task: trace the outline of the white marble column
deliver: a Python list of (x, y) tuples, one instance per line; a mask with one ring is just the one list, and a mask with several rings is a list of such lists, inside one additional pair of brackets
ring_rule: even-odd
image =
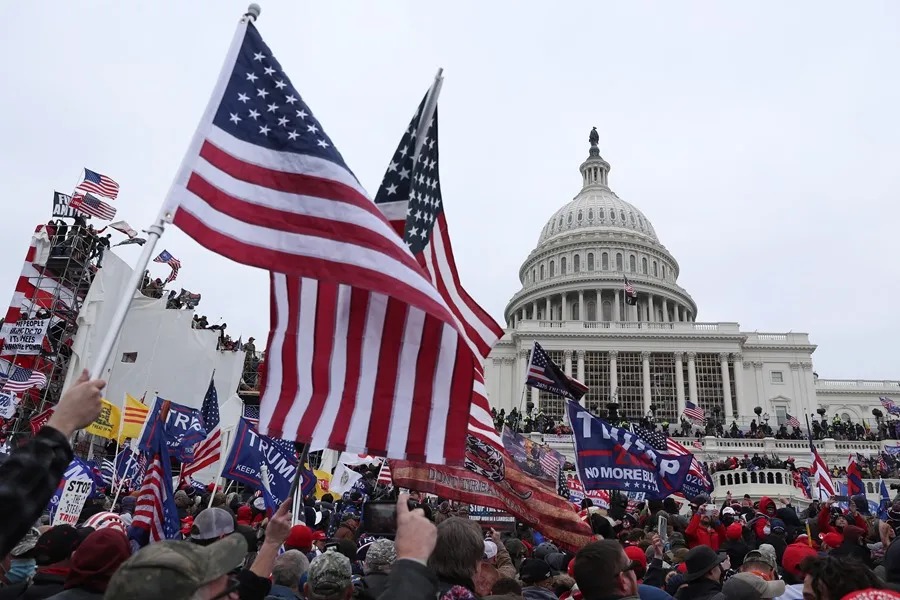
[(756, 398), (748, 404), (752, 404), (751, 411), (754, 406), (762, 406), (763, 403), (761, 399), (766, 397), (762, 370), (764, 362), (758, 361), (753, 361), (752, 364), (754, 370), (756, 382)]
[(667, 299), (663, 297), (662, 302), (662, 310), (663, 322), (667, 323), (671, 320), (669, 319), (668, 306)]
[(604, 321), (603, 310), (602, 306), (603, 304), (603, 297), (602, 290), (598, 289), (596, 290), (595, 313), (595, 321)]
[(538, 304), (536, 299), (532, 303), (532, 319), (534, 320), (538, 320)]
[(724, 406), (725, 423), (730, 423), (733, 418), (733, 410), (731, 396), (731, 391), (730, 378), (728, 366), (728, 353), (720, 353), (719, 355), (722, 378), (722, 382)]
[(572, 350), (564, 350), (563, 354), (564, 356), (564, 371), (567, 376), (572, 376)]
[(652, 294), (648, 294), (648, 300), (647, 305), (648, 317), (647, 322), (655, 322), (656, 316), (654, 307), (653, 296)]
[(688, 364), (688, 377), (689, 397), (689, 401), (697, 406), (698, 402), (697, 381), (695, 360), (696, 354), (695, 352), (687, 352)]
[(676, 397), (676, 413), (679, 419), (685, 408), (684, 380), (683, 369), (683, 352), (674, 352), (675, 364), (675, 375)]
[(514, 394), (513, 405), (517, 406), (522, 395), (521, 390), (525, 390), (525, 382), (527, 377), (526, 373), (529, 360), (529, 350), (522, 349), (517, 352), (516, 379), (516, 386), (513, 388), (515, 393)]
[(617, 322), (621, 320), (620, 315), (620, 292), (617, 288), (615, 291), (613, 310), (613, 321)]
[(546, 298), (545, 305), (545, 320), (551, 321), (552, 320), (551, 309), (551, 300), (549, 296)]
[(570, 315), (568, 311), (567, 293), (563, 292), (561, 295), (561, 321), (565, 321), (570, 320)]
[(649, 412), (649, 408), (652, 402), (651, 375), (650, 372), (650, 351), (644, 351), (641, 353), (642, 361), (642, 371), (643, 413), (642, 417)]
[(609, 352), (610, 382), (610, 393), (611, 401), (617, 401), (617, 389), (618, 385), (617, 368), (617, 359), (618, 351), (613, 350)]
[(579, 290), (578, 295), (578, 320), (583, 321), (587, 321), (587, 316), (586, 307), (584, 301), (584, 294), (583, 290)]
[(585, 350), (576, 350), (577, 364), (577, 379), (583, 383), (585, 379)]
[(734, 377), (734, 398), (738, 413), (739, 416), (743, 409), (742, 402), (743, 404), (743, 357), (740, 353), (732, 354)]

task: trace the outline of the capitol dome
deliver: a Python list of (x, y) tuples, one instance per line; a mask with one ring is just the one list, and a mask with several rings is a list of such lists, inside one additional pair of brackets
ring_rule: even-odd
[[(695, 321), (697, 307), (689, 294), (677, 284), (679, 265), (661, 242), (650, 220), (635, 206), (619, 198), (609, 186), (610, 164), (599, 155), (599, 137), (595, 127), (590, 136), (589, 155), (579, 168), (583, 186), (574, 198), (555, 212), (541, 231), (537, 245), (523, 263), (519, 272), (522, 289), (512, 297), (505, 311), (507, 324), (511, 327), (524, 320), (549, 321), (580, 321), (586, 323), (636, 322), (667, 323)], [(626, 279), (629, 287), (627, 302), (625, 291)]]

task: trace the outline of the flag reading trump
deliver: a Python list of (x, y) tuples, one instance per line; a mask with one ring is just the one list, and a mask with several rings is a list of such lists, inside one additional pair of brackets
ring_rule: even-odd
[(604, 421), (595, 417), (575, 402), (568, 401), (568, 413), (575, 443), (577, 471), (586, 490), (602, 489), (645, 494), (648, 499), (662, 499), (681, 489), (690, 468), (692, 456), (670, 454), (659, 451), (626, 430), (615, 427)]

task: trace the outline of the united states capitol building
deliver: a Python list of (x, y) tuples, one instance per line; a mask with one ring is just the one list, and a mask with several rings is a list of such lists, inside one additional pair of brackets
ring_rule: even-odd
[[(880, 407), (879, 396), (900, 397), (900, 381), (839, 380), (820, 378), (815, 371), (813, 356), (816, 346), (805, 332), (742, 332), (739, 322), (704, 322), (696, 301), (678, 282), (681, 267), (662, 242), (649, 218), (637, 207), (617, 196), (610, 186), (610, 164), (600, 155), (596, 130), (591, 132), (589, 154), (580, 167), (581, 190), (550, 217), (518, 272), (522, 287), (513, 295), (505, 309), (506, 333), (495, 346), (486, 364), (488, 393), (493, 407), (508, 413), (530, 399), (536, 409), (557, 420), (564, 420), (564, 399), (546, 392), (530, 389), (523, 400), (523, 382), (533, 341), (539, 342), (555, 362), (590, 388), (582, 402), (593, 413), (616, 401), (619, 413), (634, 419), (651, 413), (657, 422), (669, 421), (676, 430), (687, 401), (699, 406), (728, 429), (734, 420), (745, 431), (753, 418), (763, 423), (754, 410), (758, 407), (775, 430), (792, 415), (803, 422), (805, 417), (823, 407), (829, 420), (837, 416), (877, 426), (871, 409)], [(800, 440), (704, 438), (703, 461), (755, 453), (795, 458), (799, 467), (810, 464), (808, 442)], [(846, 466), (849, 453), (875, 454), (888, 442), (823, 440), (816, 443), (829, 465)], [(573, 453), (566, 436), (547, 436), (547, 441), (571, 457)], [(625, 303), (624, 285), (626, 278), (638, 295), (635, 305)], [(735, 493), (744, 488), (728, 485)]]

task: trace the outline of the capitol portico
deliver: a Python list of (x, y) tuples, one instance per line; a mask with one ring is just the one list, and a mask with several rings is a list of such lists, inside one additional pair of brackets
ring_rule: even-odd
[[(875, 422), (870, 409), (880, 407), (879, 396), (900, 397), (900, 381), (822, 380), (814, 371), (812, 356), (816, 348), (805, 332), (742, 332), (737, 322), (702, 322), (697, 304), (687, 290), (678, 285), (680, 265), (662, 243), (651, 221), (635, 206), (619, 198), (609, 186), (611, 165), (600, 155), (596, 129), (591, 132), (589, 155), (580, 166), (581, 188), (577, 195), (553, 214), (539, 234), (536, 248), (526, 257), (518, 273), (522, 288), (513, 295), (505, 309), (506, 333), (495, 346), (486, 364), (489, 399), (497, 410), (523, 409), (528, 398), (547, 415), (563, 420), (565, 400), (543, 391), (529, 390), (523, 395), (528, 356), (535, 340), (541, 344), (555, 362), (590, 388), (582, 403), (594, 412), (615, 401), (623, 415), (634, 419), (652, 412), (658, 421), (670, 421), (676, 428), (687, 401), (696, 404), (728, 428), (734, 420), (745, 429), (759, 406), (775, 429), (791, 415), (801, 419), (823, 406), (829, 415)], [(636, 304), (625, 303), (625, 278), (637, 293)], [(791, 449), (801, 465), (809, 459)]]

